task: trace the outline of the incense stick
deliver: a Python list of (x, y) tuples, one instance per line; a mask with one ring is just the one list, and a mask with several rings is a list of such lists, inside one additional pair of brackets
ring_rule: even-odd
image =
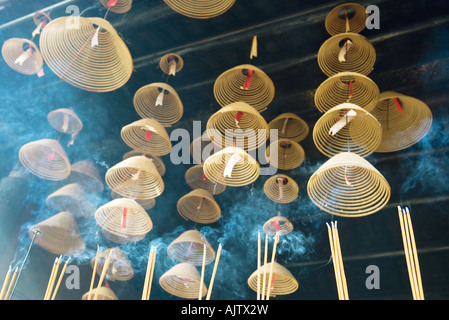
[(152, 263), (153, 255), (153, 247), (151, 247), (150, 252), (148, 257), (146, 273), (144, 283), (144, 285), (142, 293), (142, 298), (140, 299), (144, 300), (146, 299), (148, 290), (148, 283), (151, 271), (150, 271)]
[(111, 254), (113, 250), (111, 250), (108, 257), (105, 262), (103, 266), (102, 272), (97, 287), (94, 297), (94, 301), (98, 299), (99, 291), (100, 288), (106, 275), (107, 270), (111, 259)]
[(338, 230), (337, 225), (337, 221), (336, 223), (335, 221), (333, 230), (334, 242), (336, 245), (336, 252), (338, 259), (338, 267), (340, 271), (341, 282), (342, 286), (343, 300), (349, 300), (348, 293), (346, 279), (346, 278), (343, 265), (343, 261), (342, 257), (340, 244)]
[(97, 250), (94, 265), (93, 270), (90, 287), (89, 289), (88, 298), (87, 300), (91, 300), (91, 296), (94, 284), (96, 273), (98, 261), (99, 255), (99, 247), (97, 244)]
[(53, 275), (50, 280), (50, 283), (48, 291), (45, 299), (43, 300), (49, 300), (51, 295), (51, 293), (53, 290), (53, 289), (60, 265), (62, 257), (63, 256), (60, 256), (55, 267), (55, 269)]
[(410, 213), (408, 207), (405, 208), (406, 212), (407, 222), (408, 222), (410, 238), (413, 252), (413, 257), (415, 265), (417, 283), (418, 285), (417, 292), (418, 290), (418, 296), (420, 300), (424, 300), (424, 295), (423, 291), (421, 275), (418, 257), (417, 254), (417, 250), (415, 240), (414, 233), (412, 225)]
[(210, 300), (210, 298), (212, 290), (218, 264), (221, 253), (221, 250), (222, 246), (220, 243), (219, 246), (217, 253), (215, 262), (212, 276), (209, 284), (209, 288), (207, 294), (206, 300)]
[(69, 257), (64, 266), (62, 272), (61, 270), (60, 276), (56, 285), (56, 287), (51, 298), (51, 300), (54, 300), (56, 296), (58, 291), (64, 275), (66, 271), (68, 264), (70, 260), (70, 257)]
[(6, 289), (8, 285), (12, 270), (11, 269), (11, 265), (10, 265), (7, 272), (3, 283), (2, 288), (0, 292), (0, 300), (3, 300), (3, 297), (5, 293)]
[(268, 282), (268, 286), (266, 296), (266, 300), (269, 300), (270, 297), (271, 285), (273, 274), (273, 273), (275, 258), (277, 244), (279, 240), (279, 236), (276, 232), (275, 239), (272, 251), (272, 258), (271, 262), (269, 278)]
[(53, 265), (49, 279), (47, 286), (47, 288), (44, 296), (44, 300), (47, 300), (49, 293), (51, 290), (51, 286), (52, 280), (54, 276), (56, 268), (58, 264), (58, 257), (56, 257)]
[(12, 288), (12, 286), (14, 283), (18, 273), (18, 267), (16, 267), (11, 280), (7, 291), (5, 295), (4, 300), (8, 300), (9, 295)]
[(155, 246), (153, 249), (153, 254), (152, 258), (151, 265), (150, 273), (149, 282), (147, 286), (147, 293), (146, 300), (149, 300), (151, 289), (153, 276), (154, 274), (154, 269), (156, 258), (157, 251)]
[(204, 277), (205, 268), (206, 254), (206, 244), (204, 244), (203, 253), (202, 267), (201, 272), (201, 278), (200, 282), (199, 295), (198, 300), (201, 300), (202, 298), (203, 287)]
[(267, 265), (268, 247), (268, 236), (266, 233), (264, 252), (264, 266), (263, 281), (263, 285), (262, 289), (261, 300), (264, 300), (265, 298), (266, 277), (267, 269), (266, 271)]
[(257, 300), (260, 300), (260, 269), (261, 265), (260, 261), (261, 257), (261, 244), (260, 231), (258, 234), (258, 242), (257, 261), (257, 271), (258, 269), (257, 276)]

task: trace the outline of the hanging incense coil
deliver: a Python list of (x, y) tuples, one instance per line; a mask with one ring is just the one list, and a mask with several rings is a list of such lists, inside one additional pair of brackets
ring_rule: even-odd
[(165, 128), (155, 119), (146, 118), (134, 122), (123, 127), (121, 131), (121, 136), (124, 142), (131, 148), (144, 154), (149, 154), (157, 156), (163, 156), (169, 154), (172, 148), (172, 144)]
[(2, 50), (2, 54), (3, 58), (8, 65), (10, 67), (17, 72), (26, 75), (31, 75), (38, 74), (42, 70), (43, 66), (43, 59), (41, 53), (36, 45), (32, 41), (22, 38), (10, 38), (3, 43)]
[[(259, 289), (266, 288), (271, 290), (270, 296), (285, 295), (290, 294), (294, 292), (298, 289), (299, 285), (297, 281), (291, 273), (283, 266), (276, 262), (275, 262), (273, 266), (273, 279), (271, 284), (267, 282), (269, 282), (269, 275), (271, 268), (272, 263), (268, 263), (261, 266), (255, 271), (250, 276), (247, 281), (248, 284), (251, 289), (257, 292), (258, 284), (258, 278), (259, 278)], [(263, 282), (265, 278), (265, 287)], [(258, 277), (258, 273), (260, 276)]]
[(236, 0), (193, 0), (189, 1), (177, 0), (164, 0), (165, 3), (173, 10), (182, 15), (186, 16), (190, 18), (199, 19), (208, 19), (213, 18), (219, 16), (223, 14), (231, 8), (234, 4)]
[(340, 153), (345, 151), (354, 153), (362, 157), (366, 157), (374, 152), (378, 147), (382, 139), (382, 127), (375, 117), (362, 108), (352, 103), (343, 103), (327, 111), (316, 123), (313, 132), (313, 140), (318, 150), (328, 157), (332, 157)]
[(324, 163), (310, 178), (308, 182), (307, 189), (308, 194), (313, 203), (322, 210), (331, 214), (347, 217), (359, 217), (372, 214), (382, 209), (388, 202), (390, 198), (391, 190), (387, 181), (378, 170), (371, 165), (367, 160), (353, 153), (345, 152), (333, 157)]
[(260, 174), (260, 165), (253, 157), (240, 148), (234, 147), (228, 147), (210, 156), (204, 163), (203, 168), (206, 178), (213, 182), (220, 183), (227, 186), (231, 186), (235, 187), (247, 185), (257, 180)]
[(104, 7), (110, 11), (118, 14), (122, 14), (128, 12), (132, 7), (132, 0), (118, 0), (114, 5), (110, 5), (108, 4), (112, 1), (110, 0), (100, 0)]
[[(118, 247), (110, 248), (100, 253), (98, 257), (97, 267), (96, 271), (99, 276), (102, 273), (104, 264), (109, 256), (111, 257), (106, 274), (107, 279), (111, 281), (126, 281), (132, 279), (134, 276), (134, 271), (129, 260), (128, 256)], [(90, 262), (91, 267), (93, 268), (95, 263), (95, 256)]]
[(202, 164), (198, 164), (188, 169), (185, 174), (185, 179), (188, 185), (193, 189), (203, 189), (209, 191), (213, 195), (217, 195), (223, 193), (226, 189), (225, 185), (208, 180), (204, 173)]
[[(150, 210), (151, 209), (155, 206), (156, 202), (157, 201), (153, 198), (149, 198), (145, 199), (133, 199), (146, 210)], [(113, 191), (111, 191), (111, 198), (114, 199), (120, 198), (123, 197)]]
[(368, 14), (364, 6), (356, 3), (346, 3), (338, 6), (331, 10), (327, 16), (325, 20), (325, 27), (327, 31), (330, 35), (336, 35), (342, 33), (349, 32), (358, 33), (365, 29), (366, 23), (366, 19), (368, 18)]
[[(83, 90), (94, 92), (108, 92), (118, 89), (128, 82), (134, 69), (131, 55), (126, 45), (109, 22), (101, 18), (69, 17), (61, 17), (51, 21), (44, 29), (40, 37), (40, 47), (44, 60), (52, 71), (60, 78), (70, 84)], [(94, 40), (98, 38), (98, 45)]]
[(162, 71), (166, 74), (175, 76), (175, 74), (182, 70), (184, 66), (184, 62), (181, 56), (175, 53), (168, 53), (161, 58), (159, 62), (159, 66)]
[(56, 130), (63, 133), (69, 134), (73, 134), (78, 132), (82, 130), (83, 126), (82, 122), (76, 114), (71, 108), (61, 108), (52, 111), (48, 113), (47, 118), (50, 125)]
[(268, 125), (270, 130), (277, 130), (279, 139), (289, 139), (298, 142), (303, 141), (307, 137), (309, 132), (309, 128), (306, 122), (294, 113), (283, 113), (271, 121)]
[(201, 266), (203, 261), (204, 244), (206, 247), (206, 252), (205, 265), (207, 265), (214, 261), (215, 257), (215, 252), (203, 235), (197, 230), (189, 230), (184, 232), (169, 245), (167, 249), (167, 253), (169, 257), (176, 260), (180, 262), (184, 262), (189, 263), (195, 266)]
[(64, 211), (69, 211), (76, 217), (87, 217), (92, 216), (95, 212), (96, 208), (87, 198), (85, 194), (84, 189), (80, 184), (76, 183), (71, 183), (61, 187), (54, 192), (49, 195), (46, 199), (46, 204), (57, 210)]
[(35, 239), (35, 243), (42, 248), (54, 254), (61, 255), (67, 255), (69, 256), (83, 253), (85, 250), (85, 245), (80, 235), (78, 226), (71, 212), (67, 211), (62, 211), (30, 227), (28, 231), (28, 236), (33, 239), (33, 230), (37, 228), (40, 232)]
[(123, 160), (124, 160), (130, 157), (137, 156), (141, 156), (141, 155), (146, 157), (153, 161), (153, 163), (158, 171), (161, 177), (165, 175), (166, 169), (165, 165), (163, 161), (159, 156), (155, 156), (150, 154), (143, 154), (140, 152), (136, 150), (131, 150), (123, 155)]
[(413, 97), (391, 91), (381, 93), (378, 104), (372, 112), (373, 116), (377, 118), (381, 124), (383, 130), (381, 143), (374, 152), (384, 153), (393, 152), (405, 149), (417, 143), (427, 134), (431, 127), (433, 120), (433, 116), (429, 107), (422, 101)]
[(125, 237), (126, 236), (137, 237), (145, 235), (151, 231), (153, 227), (153, 224), (151, 219), (143, 208), (135, 200), (123, 198), (118, 198), (107, 203), (96, 210), (95, 217), (97, 224), (108, 232), (114, 235)]
[(275, 88), (272, 80), (260, 69), (252, 65), (246, 64), (237, 66), (224, 72), (216, 79), (213, 90), (214, 90), (214, 95), (218, 103), (223, 107), (235, 102), (242, 101), (254, 107), (257, 111), (262, 112), (264, 111), (274, 98)]
[(263, 230), (266, 234), (273, 235), (284, 235), (289, 233), (293, 231), (293, 224), (286, 218), (282, 216), (278, 215), (269, 219), (263, 226)]
[(153, 118), (158, 120), (161, 125), (167, 127), (177, 122), (182, 118), (183, 112), (183, 104), (176, 91), (172, 87), (165, 83), (152, 83), (139, 89), (134, 96), (133, 102), (136, 112), (143, 118)]
[(126, 198), (145, 199), (158, 197), (163, 193), (165, 186), (163, 181), (151, 159), (144, 156), (135, 156), (126, 159), (115, 165), (106, 171), (105, 180), (107, 185), (116, 193)]
[(57, 140), (51, 139), (41, 139), (26, 144), (19, 149), (19, 160), (26, 169), (33, 174), (43, 179), (47, 180), (56, 181), (65, 179), (70, 175), (71, 169), (70, 162), (63, 148)]
[(71, 171), (69, 179), (71, 181), (81, 184), (86, 192), (95, 192), (100, 193), (104, 191), (104, 186), (98, 169), (95, 163), (89, 160), (83, 160), (75, 162), (71, 166)]
[[(268, 124), (256, 109), (244, 102), (235, 102), (224, 107), (210, 117), (206, 126), (206, 131), (211, 141), (223, 148), (227, 146), (231, 146), (236, 145), (246, 151), (254, 150), (265, 144), (269, 136), (269, 131)], [(216, 139), (218, 134), (220, 139)]]
[(83, 300), (88, 300), (89, 294), (90, 293), (91, 298), (95, 296), (95, 295), (98, 289), (98, 293), (97, 300), (118, 300), (118, 298), (115, 294), (110, 287), (102, 286), (99, 288), (94, 288), (90, 291), (83, 294), (82, 299)]
[(167, 292), (177, 297), (188, 299), (198, 299), (198, 294), (200, 290), (200, 286), (202, 286), (202, 292), (204, 297), (207, 293), (207, 289), (205, 285), (201, 280), (200, 275), (196, 267), (189, 263), (179, 263), (164, 273), (159, 279), (159, 283), (162, 288)]
[[(282, 139), (271, 143), (267, 148), (265, 154), (267, 162), (277, 168), (281, 170), (290, 170), (294, 169), (298, 167), (304, 162), (305, 158), (305, 152), (301, 145), (294, 141), (289, 139)], [(271, 154), (271, 149), (272, 151), (274, 145), (276, 145), (277, 153)]]
[(343, 33), (331, 37), (323, 43), (318, 52), (317, 58), (319, 67), (323, 73), (330, 77), (331, 76), (341, 72), (353, 72), (367, 75), (372, 72), (376, 59), (376, 52), (374, 46), (364, 36), (354, 33)]
[(198, 223), (207, 224), (213, 223), (219, 220), (221, 214), (221, 210), (219, 206), (215, 200), (212, 194), (206, 190), (202, 189), (195, 189), (190, 192), (179, 199), (177, 205), (177, 209), (179, 214), (186, 220), (190, 220)]
[(292, 202), (297, 199), (299, 190), (298, 184), (290, 177), (286, 175), (282, 174), (278, 174), (269, 178), (265, 183), (263, 189), (266, 196), (271, 200), (277, 203), (288, 203)]
[[(221, 150), (222, 148), (210, 140), (207, 134), (203, 134), (203, 135), (194, 139), (190, 145), (190, 153), (193, 159), (193, 163), (199, 164), (204, 162), (208, 157)], [(216, 137), (219, 137), (218, 133)]]
[(352, 72), (342, 72), (330, 77), (321, 84), (316, 91), (314, 98), (315, 105), (320, 112), (325, 112), (340, 104), (348, 102), (355, 104), (363, 108), (369, 112), (375, 108), (380, 96), (380, 92), (378, 86), (370, 79), (364, 75)]

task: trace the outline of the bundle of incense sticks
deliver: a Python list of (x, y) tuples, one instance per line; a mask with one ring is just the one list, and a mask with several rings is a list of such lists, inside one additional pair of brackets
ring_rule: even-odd
[[(50, 275), (46, 291), (44, 296), (44, 300), (55, 300), (58, 291), (70, 259), (70, 258), (67, 259), (60, 274), (57, 283), (56, 280), (60, 265), (62, 261), (62, 256), (59, 256), (61, 257), (56, 258)], [(56, 286), (55, 288), (55, 284), (56, 282)]]
[(398, 212), (400, 223), (407, 266), (409, 275), (413, 298), (415, 300), (424, 300), (424, 296), (420, 270), (416, 246), (413, 228), (412, 225), (410, 213), (407, 207), (405, 209), (398, 206)]
[[(264, 251), (263, 272), (263, 279), (261, 279), (261, 245), (260, 232), (258, 235), (257, 263), (257, 268), (258, 272), (257, 277), (257, 300), (270, 300), (270, 294), (274, 288), (273, 284), (273, 271), (275, 260), (277, 245), (279, 242), (279, 233), (276, 233), (272, 250), (272, 254), (271, 261), (270, 270), (267, 270), (268, 254), (268, 234), (266, 234), (265, 241)], [(262, 287), (261, 289), (260, 283), (262, 283)], [(267, 274), (268, 276), (268, 283), (267, 280)]]
[(328, 233), (331, 251), (335, 274), (339, 300), (349, 300), (346, 279), (341, 252), (339, 237), (337, 226), (337, 222), (331, 222), (331, 227), (327, 222), (326, 224), (328, 228)]
[(157, 252), (156, 247), (152, 246), (150, 250), (147, 266), (146, 274), (142, 295), (142, 300), (149, 300), (151, 289), (152, 281), (154, 273), (154, 269), (156, 258), (156, 254)]

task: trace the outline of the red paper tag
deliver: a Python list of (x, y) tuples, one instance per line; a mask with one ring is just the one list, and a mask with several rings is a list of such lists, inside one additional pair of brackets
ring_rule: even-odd
[(148, 141), (150, 141), (153, 135), (153, 131), (147, 130), (145, 134), (145, 139)]
[(349, 187), (351, 185), (350, 181), (349, 181), (346, 170), (345, 168), (345, 177), (346, 183)]
[(126, 222), (127, 212), (127, 208), (124, 208), (123, 210), (122, 217), (121, 226), (122, 228), (126, 228)]
[(51, 153), (46, 156), (46, 160), (49, 161), (53, 160), (55, 153), (55, 151), (52, 151)]
[(248, 73), (247, 78), (242, 88), (243, 89), (247, 90), (250, 89), (251, 82), (254, 71), (250, 69), (248, 69)]
[(207, 180), (207, 178), (205, 174), (203, 172), (203, 176), (202, 174), (201, 180), (203, 180), (203, 181)]
[(402, 112), (402, 108), (398, 100), (396, 99), (398, 98), (393, 98), (393, 100), (396, 106), (399, 113), (400, 115)]
[(279, 221), (275, 220), (273, 221), (271, 221), (271, 223), (274, 227), (277, 233), (278, 232), (280, 231), (280, 226)]
[(275, 275), (273, 274), (272, 276), (272, 280), (270, 290), (271, 293), (274, 289), (275, 283)]
[(349, 93), (351, 97), (353, 94), (353, 92), (352, 81), (349, 81)]
[(115, 6), (118, 1), (119, 0), (110, 0), (107, 5), (107, 7)]
[(241, 119), (241, 118), (245, 112), (239, 111), (238, 111), (236, 115), (235, 119), (238, 123)]

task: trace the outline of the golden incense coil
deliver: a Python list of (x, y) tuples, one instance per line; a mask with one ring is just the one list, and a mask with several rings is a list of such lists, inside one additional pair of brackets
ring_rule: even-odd
[(241, 101), (253, 106), (256, 110), (260, 112), (264, 111), (274, 98), (275, 88), (272, 80), (260, 69), (252, 65), (247, 64), (237, 66), (226, 71), (217, 78), (214, 85), (214, 95), (218, 103), (223, 107), (235, 102)]
[(146, 234), (152, 230), (153, 224), (151, 219), (143, 208), (135, 200), (123, 198), (117, 198), (105, 204), (97, 209), (95, 213), (95, 219), (98, 225), (110, 233), (120, 236), (141, 236)]
[(105, 180), (107, 185), (116, 193), (126, 198), (145, 199), (158, 197), (162, 194), (165, 188), (164, 182), (152, 161), (152, 160), (144, 156), (135, 156), (126, 159), (115, 165), (106, 171)]
[(184, 219), (194, 221), (198, 223), (206, 224), (213, 223), (219, 220), (221, 214), (221, 210), (219, 206), (215, 200), (212, 194), (206, 190), (202, 189), (196, 189), (183, 196), (178, 200), (177, 207), (178, 212)]
[(104, 191), (104, 186), (98, 169), (95, 163), (89, 160), (82, 160), (74, 163), (71, 166), (70, 180), (77, 183), (81, 184), (87, 192), (95, 192), (99, 193)]
[(178, 0), (164, 0), (165, 3), (173, 10), (182, 15), (186, 16), (190, 18), (199, 19), (208, 19), (213, 18), (219, 16), (223, 14), (231, 8), (234, 4), (236, 0), (192, 0), (188, 1)]
[[(127, 83), (134, 69), (131, 55), (126, 45), (109, 22), (100, 18), (72, 17), (61, 17), (51, 21), (43, 30), (40, 39), (40, 47), (44, 60), (52, 71), (61, 79), (74, 86), (87, 91), (96, 92), (107, 92), (115, 90)], [(99, 40), (97, 45), (95, 39)]]
[(348, 102), (355, 104), (363, 108), (369, 112), (374, 109), (379, 99), (380, 93), (378, 86), (369, 78), (361, 74), (350, 72), (341, 72), (330, 77), (321, 84), (317, 89), (315, 93), (314, 100), (315, 105), (320, 112), (325, 112), (340, 104)]
[(100, 1), (103, 5), (106, 8), (110, 11), (115, 13), (120, 14), (128, 12), (132, 7), (132, 0), (119, 0), (112, 6), (108, 6), (109, 2), (111, 2), (111, 0), (100, 0)]
[(271, 200), (277, 203), (289, 203), (297, 199), (299, 190), (298, 184), (290, 177), (286, 175), (282, 174), (278, 174), (272, 176), (266, 180), (263, 189), (266, 196)]
[[(161, 58), (159, 62), (159, 66), (162, 71), (166, 74), (175, 76), (177, 72), (181, 71), (184, 66), (184, 62), (181, 56), (175, 53), (168, 53)], [(175, 65), (172, 64), (175, 63)]]
[(312, 202), (322, 210), (331, 214), (347, 217), (359, 217), (369, 215), (379, 211), (387, 204), (390, 198), (391, 190), (387, 181), (378, 170), (371, 165), (367, 160), (353, 153), (345, 152), (336, 155), (324, 163), (310, 178), (308, 182), (307, 189), (308, 194)]
[(169, 154), (172, 148), (172, 144), (165, 128), (155, 119), (146, 118), (134, 122), (123, 127), (121, 131), (121, 136), (124, 142), (131, 148), (144, 154), (149, 154), (157, 156), (163, 156)]
[(2, 54), (3, 58), (10, 68), (22, 74), (28, 75), (32, 75), (36, 74), (42, 70), (43, 64), (43, 59), (41, 53), (38, 48), (34, 43), (34, 42), (26, 39), (18, 38), (10, 38), (3, 43), (2, 50)]
[[(296, 142), (292, 140), (286, 139), (281, 139), (271, 143), (266, 150), (266, 158), (269, 163), (275, 167), (281, 170), (290, 170), (294, 169), (298, 167), (304, 162), (305, 158), (305, 152), (301, 145)], [(273, 144), (277, 144), (277, 154), (271, 155), (271, 147)]]
[(170, 244), (167, 249), (167, 253), (169, 257), (176, 260), (180, 262), (184, 262), (189, 263), (195, 266), (202, 266), (204, 245), (206, 245), (206, 252), (205, 265), (209, 264), (213, 262), (215, 258), (215, 252), (203, 235), (197, 230), (189, 230), (184, 232), (178, 237), (173, 241)]
[(288, 139), (292, 140), (296, 142), (300, 142), (306, 138), (309, 132), (309, 128), (306, 122), (294, 113), (283, 113), (274, 119), (268, 124), (270, 130), (278, 130), (278, 139)]
[(136, 112), (143, 118), (153, 118), (159, 121), (159, 123), (165, 127), (169, 126), (177, 122), (182, 118), (183, 112), (183, 105), (176, 91), (172, 87), (165, 83), (153, 83), (142, 87), (135, 93), (133, 101)]
[(200, 275), (196, 267), (189, 263), (184, 263), (184, 262), (176, 265), (164, 273), (159, 279), (159, 283), (162, 288), (167, 292), (177, 297), (188, 299), (197, 299), (200, 286), (202, 286), (202, 292), (204, 297), (207, 293), (207, 289), (205, 285), (201, 280)]
[(202, 164), (198, 164), (188, 169), (185, 174), (185, 178), (188, 185), (193, 189), (203, 189), (209, 191), (213, 195), (217, 195), (222, 193), (226, 190), (226, 186), (222, 184), (213, 182), (207, 179), (204, 173)]
[[(269, 296), (286, 295), (290, 294), (294, 292), (298, 289), (299, 285), (297, 281), (291, 273), (285, 267), (280, 264), (275, 262), (273, 266), (273, 271), (272, 282), (270, 285), (268, 275), (271, 268), (272, 262), (264, 264), (251, 274), (247, 281), (248, 284), (251, 289), (257, 292), (258, 276), (260, 272), (259, 289), (264, 287), (271, 291)], [(265, 278), (265, 286), (262, 284)], [(265, 273), (265, 277), (263, 276)]]
[[(98, 288), (99, 292), (98, 295), (97, 300), (118, 300), (118, 298), (114, 292), (109, 288), (111, 287), (101, 286), (102, 287)], [(96, 292), (97, 292), (97, 288), (93, 288), (90, 292), (91, 297), (94, 297)], [(89, 292), (87, 292), (82, 296), (82, 300), (88, 300), (89, 294)]]
[(366, 20), (368, 16), (365, 7), (359, 4), (355, 3), (345, 3), (335, 7), (330, 11), (325, 20), (325, 27), (327, 31), (330, 35), (336, 35), (342, 33), (349, 32), (358, 33), (365, 29), (366, 24)]
[(54, 192), (49, 195), (46, 199), (46, 204), (53, 208), (57, 210), (64, 211), (69, 211), (76, 217), (88, 217), (92, 216), (95, 212), (96, 208), (87, 198), (85, 194), (84, 189), (81, 184), (75, 183), (71, 183), (61, 187)]
[(204, 162), (203, 169), (207, 179), (213, 182), (220, 183), (227, 186), (231, 186), (235, 187), (247, 185), (257, 180), (260, 174), (260, 165), (253, 157), (240, 148), (234, 147), (228, 147), (211, 156)]
[[(126, 281), (132, 279), (134, 276), (134, 271), (129, 260), (128, 256), (118, 247), (113, 247), (115, 248), (110, 248), (100, 253), (96, 270), (98, 275), (102, 274), (104, 264), (109, 256), (111, 257), (106, 274), (107, 279), (111, 281)], [(95, 256), (90, 263), (93, 269), (95, 262)]]
[(33, 239), (33, 230), (37, 228), (41, 232), (36, 238), (35, 243), (42, 248), (54, 254), (61, 255), (67, 255), (69, 256), (83, 253), (85, 250), (85, 245), (80, 235), (78, 226), (71, 212), (67, 211), (62, 211), (30, 227), (28, 231), (28, 236)]
[[(364, 36), (354, 33), (348, 32), (350, 33), (343, 33), (333, 36), (324, 42), (320, 48), (317, 56), (318, 64), (322, 72), (328, 76), (331, 76), (341, 72), (354, 72), (366, 75), (372, 72), (376, 59), (376, 52), (374, 46)], [(343, 61), (341, 55), (341, 51), (345, 49), (345, 45), (347, 49)]]
[(152, 160), (161, 177), (165, 175), (166, 169), (165, 165), (162, 159), (158, 156), (153, 155), (149, 154), (143, 154), (140, 152), (136, 150), (131, 150), (123, 155), (123, 160), (127, 159), (127, 158), (135, 156), (144, 156)]
[(329, 157), (335, 156), (336, 154), (347, 151), (365, 157), (373, 153), (378, 147), (382, 138), (382, 127), (375, 117), (362, 108), (352, 103), (343, 103), (327, 111), (316, 123), (313, 130), (313, 138), (315, 145), (321, 153)]
[(69, 108), (61, 108), (52, 111), (48, 113), (47, 118), (50, 125), (56, 130), (63, 133), (72, 134), (76, 133), (82, 130), (83, 126), (82, 122), (73, 110)]
[[(209, 118), (206, 127), (206, 132), (212, 142), (218, 145), (222, 148), (235, 145), (239, 146), (246, 151), (254, 150), (265, 144), (269, 136), (269, 129), (266, 121), (255, 108), (244, 102), (235, 102), (223, 107)], [(219, 133), (221, 139), (216, 139)], [(213, 130), (214, 134), (211, 134)]]
[[(133, 199), (146, 210), (150, 210), (151, 209), (155, 206), (156, 202), (154, 198), (150, 198), (146, 199)], [(113, 191), (111, 191), (111, 198), (114, 199), (121, 198), (123, 197)]]
[(57, 140), (51, 139), (41, 139), (26, 144), (21, 147), (19, 151), (19, 160), (26, 169), (33, 174), (43, 179), (54, 181), (62, 180), (68, 177), (71, 171), (71, 167), (70, 162), (63, 148)]
[(382, 127), (382, 139), (379, 146), (375, 151), (382, 153), (393, 152), (405, 149), (417, 143), (427, 134), (431, 127), (433, 120), (433, 116), (429, 107), (422, 101), (413, 97), (391, 91), (381, 93), (378, 103), (372, 111), (373, 116), (377, 118)]
[(263, 231), (267, 234), (274, 235), (278, 234), (279, 235), (284, 235), (289, 233), (294, 230), (293, 229), (293, 224), (286, 218), (282, 216), (278, 215), (271, 218), (267, 221), (265, 223), (263, 226)]

